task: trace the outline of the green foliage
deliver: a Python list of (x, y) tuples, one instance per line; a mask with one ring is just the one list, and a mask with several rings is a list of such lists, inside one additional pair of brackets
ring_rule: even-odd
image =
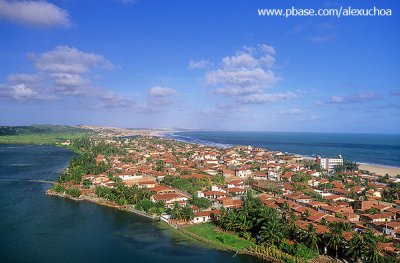
[(138, 209), (146, 211), (152, 207), (158, 207), (156, 208), (164, 207), (164, 203), (153, 203), (149, 200), (150, 194), (146, 189), (142, 189), (135, 186), (129, 187), (121, 183), (116, 183), (114, 188), (110, 188), (103, 186), (96, 186), (96, 195), (103, 198), (116, 203), (119, 205), (123, 205), (130, 204), (135, 205)]
[(316, 250), (309, 247), (301, 243), (298, 243), (294, 245), (294, 249), (293, 253), (290, 253), (290, 254), (300, 258), (308, 259), (307, 260), (318, 257), (318, 253)]
[(224, 177), (221, 175), (215, 175), (211, 177), (211, 182), (216, 185), (225, 185), (226, 183)]
[(72, 187), (67, 189), (66, 188), (65, 193), (71, 196), (76, 198), (80, 196), (81, 194), (80, 190), (79, 189), (75, 187)]
[(227, 246), (235, 250), (238, 250), (254, 246), (254, 243), (240, 238), (237, 235), (220, 231), (214, 226), (208, 223), (193, 225), (184, 228), (185, 230), (203, 238), (218, 246), (219, 245)]
[(58, 193), (64, 193), (65, 189), (63, 185), (58, 183), (54, 184), (51, 188), (51, 190), (52, 190)]
[(196, 178), (184, 178), (168, 175), (164, 177), (163, 183), (182, 190), (192, 194), (199, 190), (203, 190), (202, 189), (210, 186), (211, 185), (209, 179), (206, 177), (200, 178), (202, 179)]
[(156, 163), (155, 169), (156, 171), (160, 171), (161, 172), (165, 170), (165, 163), (161, 160), (157, 160)]
[(383, 200), (389, 202), (394, 202), (392, 201), (400, 198), (400, 182), (396, 182), (398, 183), (389, 183), (387, 189), (386, 187), (383, 193)]
[(206, 198), (201, 198), (194, 196), (190, 199), (189, 198), (189, 203), (198, 207), (201, 209), (205, 209), (211, 206), (211, 201)]
[(324, 234), (324, 239), (326, 240), (328, 248), (329, 248), (335, 252), (336, 258), (338, 257), (338, 253), (344, 245), (344, 241), (343, 232), (342, 228), (338, 225), (337, 224), (334, 224), (330, 225), (330, 231)]
[(178, 202), (175, 202), (173, 207), (171, 211), (171, 214), (174, 219), (180, 220), (182, 219), (187, 222), (192, 220), (194, 218), (194, 214), (192, 209), (189, 207), (184, 207), (180, 206)]
[(90, 186), (91, 185), (92, 185), (91, 181), (88, 179), (86, 179), (82, 181), (83, 187), (88, 189)]
[(319, 172), (321, 171), (321, 167), (320, 164), (316, 163), (315, 161), (309, 160), (305, 160), (304, 163), (304, 167), (311, 170), (315, 170), (315, 171)]
[(92, 174), (99, 174), (104, 172), (109, 168), (104, 162), (100, 162), (97, 166), (96, 160), (94, 155), (89, 153), (85, 153), (81, 155), (73, 157), (70, 162), (67, 170), (59, 176), (58, 181), (61, 183), (73, 181), (76, 185), (80, 183), (83, 175)]
[(312, 190), (304, 190), (303, 193), (309, 196), (318, 201), (322, 201), (321, 202), (324, 200), (322, 196), (318, 193)]
[(308, 174), (302, 173), (295, 173), (294, 175), (293, 173), (292, 180), (294, 182), (301, 182), (305, 183), (312, 179), (312, 176)]
[(147, 212), (151, 209), (153, 208), (157, 208), (157, 204), (152, 202), (151, 201), (147, 199), (142, 199), (144, 200), (141, 200), (137, 203), (136, 208), (140, 210), (142, 210), (146, 212)]

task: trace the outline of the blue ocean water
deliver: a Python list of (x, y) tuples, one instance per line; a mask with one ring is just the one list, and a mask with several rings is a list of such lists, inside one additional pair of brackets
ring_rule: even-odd
[(400, 167), (400, 135), (396, 134), (350, 134), (328, 133), (285, 132), (247, 132), (225, 131), (191, 131), (189, 132), (178, 132), (166, 135), (168, 137), (188, 142), (206, 144), (222, 147), (238, 145), (247, 145), (285, 152), (311, 156), (319, 155), (323, 157), (332, 157), (341, 154), (346, 159), (362, 163), (376, 164), (383, 165)]
[(123, 211), (86, 202), (80, 202), (54, 196), (48, 196), (44, 193), (51, 185), (31, 180), (55, 180), (59, 172), (65, 168), (73, 153), (61, 147), (43, 146), (11, 145), (0, 145), (0, 262), (100, 262), (163, 262), (168, 263), (183, 262), (258, 262), (254, 258), (240, 255), (233, 257), (235, 253), (208, 248), (202, 243), (188, 238), (180, 233), (158, 222)]

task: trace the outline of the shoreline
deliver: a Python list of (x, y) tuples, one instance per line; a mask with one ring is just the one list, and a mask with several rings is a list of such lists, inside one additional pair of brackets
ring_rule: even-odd
[(358, 163), (359, 165), (359, 169), (362, 170), (366, 170), (377, 175), (379, 175), (383, 176), (387, 174), (391, 177), (395, 177), (398, 175), (400, 175), (400, 167), (389, 166), (373, 164), (363, 163)]
[[(152, 216), (143, 211), (138, 210), (131, 207), (124, 206), (120, 206), (112, 203), (103, 198), (98, 197), (94, 197), (86, 195), (82, 195), (76, 198), (64, 193), (58, 193), (47, 189), (44, 193), (49, 196), (54, 196), (71, 200), (78, 202), (82, 201), (86, 201), (94, 204), (119, 210), (135, 214), (135, 215), (144, 217), (154, 221), (157, 221), (165, 225), (171, 230), (175, 230), (182, 234), (187, 238), (193, 239), (201, 243), (207, 247), (218, 250), (227, 251), (238, 254), (250, 256), (255, 258), (260, 259), (260, 256), (247, 250), (248, 249), (237, 250), (231, 247), (220, 244), (215, 244), (215, 243), (193, 233), (187, 231), (181, 226), (175, 227), (161, 220), (159, 216)], [(270, 262), (274, 262), (272, 259)]]
[[(395, 166), (380, 164), (370, 163), (356, 162), (359, 166), (359, 170), (366, 170), (377, 175), (383, 176), (387, 174), (392, 177), (395, 177), (400, 174), (400, 166)], [(167, 132), (163, 133), (159, 136), (164, 138), (174, 140), (179, 142), (183, 142), (191, 144), (196, 144), (203, 145), (220, 148), (219, 144), (220, 145), (225, 145), (225, 147), (234, 147), (234, 145), (218, 143), (210, 142), (209, 143), (205, 142), (206, 143), (187, 141), (183, 139), (178, 139), (174, 138), (173, 133), (179, 133), (179, 131), (175, 131), (173, 132)], [(299, 156), (307, 160), (314, 160), (315, 157), (298, 153), (294, 153), (284, 152), (291, 155)]]
[[(183, 235), (187, 238), (195, 240), (200, 243), (204, 246), (213, 249), (234, 253), (234, 258), (237, 254), (252, 257), (265, 262), (274, 263), (279, 263), (282, 262), (278, 259), (258, 253), (249, 250), (249, 248), (245, 248), (238, 250), (232, 247), (226, 245), (213, 243), (214, 242), (195, 234), (187, 231), (184, 226), (175, 227), (162, 221), (159, 216), (152, 216), (148, 214), (143, 211), (138, 210), (131, 207), (124, 206), (120, 206), (112, 203), (102, 198), (85, 195), (80, 195), (82, 196), (76, 198), (64, 193), (60, 193), (54, 192), (49, 189), (45, 191), (46, 195), (50, 196), (54, 196), (71, 200), (78, 202), (82, 201), (86, 201), (94, 204), (106, 207), (112, 208), (131, 213), (136, 214), (134, 215), (145, 217), (151, 220), (159, 222), (166, 226), (172, 231), (177, 231)], [(317, 259), (323, 257), (319, 256)]]
[(129, 212), (137, 215), (145, 217), (152, 220), (158, 220), (160, 216), (153, 216), (148, 214), (143, 211), (141, 211), (127, 205), (125, 206), (120, 206), (116, 204), (114, 204), (107, 200), (99, 197), (94, 197), (86, 195), (82, 195), (77, 198), (71, 196), (64, 193), (59, 193), (52, 191), (48, 188), (45, 192), (45, 194), (51, 196), (55, 196), (63, 198), (65, 198), (76, 201), (86, 201), (99, 205), (116, 209), (123, 211)]

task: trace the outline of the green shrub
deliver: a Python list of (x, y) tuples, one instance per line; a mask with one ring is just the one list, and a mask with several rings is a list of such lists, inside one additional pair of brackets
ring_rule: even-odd
[(66, 193), (67, 194), (73, 197), (79, 197), (81, 194), (80, 190), (78, 188), (72, 187), (73, 188), (69, 188), (65, 191)]

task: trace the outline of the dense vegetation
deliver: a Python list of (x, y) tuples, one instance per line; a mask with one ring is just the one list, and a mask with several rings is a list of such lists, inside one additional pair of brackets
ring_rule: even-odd
[(80, 138), (89, 134), (89, 130), (84, 129), (76, 127), (63, 126), (49, 125), (33, 125), (31, 126), (0, 126), (0, 143), (19, 144), (46, 144), (51, 145), (60, 143), (68, 140)]
[[(352, 231), (352, 227), (350, 223), (333, 223), (329, 224), (324, 222), (329, 231), (323, 234), (318, 234), (313, 224), (308, 224), (307, 229), (302, 229), (297, 226), (296, 222), (299, 218), (292, 213), (287, 207), (282, 207), (283, 213), (279, 213), (276, 209), (269, 208), (263, 205), (259, 199), (255, 198), (248, 194), (244, 203), (242, 209), (222, 210), (220, 218), (215, 222), (218, 226), (227, 231), (237, 233), (242, 237), (248, 240), (252, 241), (261, 246), (276, 247), (281, 251), (299, 258), (303, 258), (307, 260), (316, 256), (326, 248), (332, 256), (352, 259), (355, 263), (363, 255), (362, 259), (367, 262), (395, 262), (399, 260), (389, 256), (384, 257), (382, 252), (378, 247), (378, 242), (385, 242), (384, 238), (374, 235), (372, 231), (362, 234), (354, 232), (353, 237), (348, 241), (344, 240), (344, 231)], [(291, 240), (297, 241), (293, 244)]]
[(71, 182), (77, 184), (81, 183), (83, 175), (90, 175), (88, 174), (97, 175), (106, 172), (110, 167), (109, 162), (102, 161), (98, 163), (96, 161), (96, 157), (99, 155), (103, 155), (107, 160), (110, 156), (120, 154), (125, 154), (125, 150), (111, 145), (106, 144), (102, 141), (94, 142), (87, 137), (83, 137), (72, 141), (71, 147), (75, 150), (82, 153), (82, 154), (73, 157), (70, 162), (67, 170), (61, 173), (57, 181), (60, 183)]
[(180, 189), (187, 192), (192, 194), (196, 192), (195, 191), (199, 190), (204, 189), (211, 186), (210, 181), (210, 179), (205, 176), (206, 177), (200, 178), (187, 178), (177, 177), (169, 175), (166, 175), (163, 181), (164, 184), (169, 185), (175, 188)]

